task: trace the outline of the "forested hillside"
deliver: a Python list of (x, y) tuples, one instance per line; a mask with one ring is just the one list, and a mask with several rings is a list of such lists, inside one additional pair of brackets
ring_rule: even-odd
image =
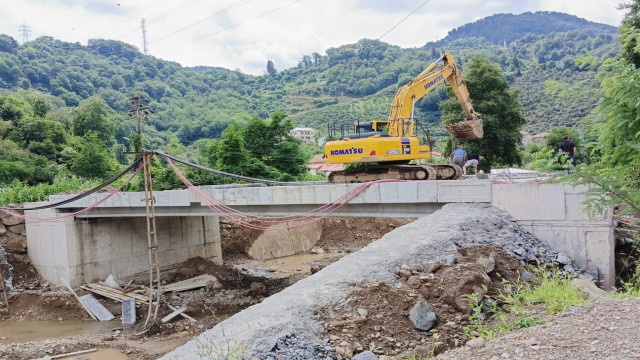
[[(86, 46), (44, 37), (20, 45), (8, 35), (0, 35), (0, 139), (5, 146), (0, 158), (24, 159), (25, 168), (45, 169), (48, 161), (72, 166), (72, 158), (91, 143), (90, 136), (98, 136), (121, 163), (127, 162), (121, 154), (135, 125), (125, 114), (129, 106), (127, 99), (138, 94), (149, 97), (155, 113), (145, 121), (146, 146), (152, 148), (184, 148), (185, 156), (199, 155), (206, 156), (208, 144), (204, 139), (220, 139), (224, 130), (234, 121), (242, 126), (257, 118), (265, 119), (278, 111), (288, 115), (294, 124), (315, 127), (321, 136), (326, 135), (328, 125), (348, 127), (357, 120), (386, 118), (392, 98), (398, 86), (409, 81), (444, 52), (452, 53), (464, 72), (465, 64), (473, 57), (484, 57), (499, 65), (511, 85), (520, 91), (520, 98), (528, 124), (524, 129), (537, 133), (562, 124), (573, 128), (594, 106), (597, 99), (585, 91), (582, 97), (559, 96), (563, 84), (596, 90), (599, 85), (593, 80), (602, 60), (618, 53), (617, 29), (561, 13), (538, 12), (518, 15), (502, 14), (489, 17), (451, 31), (446, 38), (419, 48), (405, 49), (379, 41), (363, 39), (358, 42), (303, 56), (297, 67), (277, 72), (272, 68), (262, 76), (253, 76), (227, 69), (208, 67), (183, 68), (179, 64), (144, 55), (135, 47), (118, 41), (99, 39), (90, 40)], [(446, 98), (440, 88), (417, 103), (416, 118), (436, 134), (445, 134), (441, 127), (438, 103)], [(101, 129), (77, 125), (86, 115), (98, 110), (101, 118), (109, 119), (109, 128)], [(52, 176), (32, 176), (32, 181), (50, 181)]]

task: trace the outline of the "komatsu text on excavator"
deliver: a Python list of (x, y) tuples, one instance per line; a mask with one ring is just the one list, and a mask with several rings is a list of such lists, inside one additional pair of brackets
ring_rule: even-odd
[(446, 165), (426, 164), (408, 165), (411, 160), (430, 159), (431, 153), (429, 145), (421, 145), (415, 134), (414, 107), (416, 102), (443, 82), (447, 80), (466, 115), (466, 119), (460, 122), (445, 126), (455, 139), (478, 139), (483, 137), (482, 121), (472, 107), (467, 88), (463, 81), (452, 55), (447, 53), (428, 67), (418, 76), (398, 90), (392, 104), (389, 119), (385, 121), (361, 122), (356, 125), (355, 134), (343, 135), (340, 140), (328, 142), (325, 146), (326, 163), (334, 164), (375, 163), (379, 165), (334, 172), (330, 174), (329, 181), (333, 183), (347, 183), (372, 181), (382, 179), (428, 180), (443, 179), (459, 179), (463, 171), (456, 165)]

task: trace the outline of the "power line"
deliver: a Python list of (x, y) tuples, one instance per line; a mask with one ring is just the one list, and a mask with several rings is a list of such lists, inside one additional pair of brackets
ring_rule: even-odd
[[(184, 7), (198, 0), (185, 0), (173, 7), (168, 10), (160, 15), (150, 20), (149, 23), (153, 23), (163, 19), (179, 10), (178, 8)], [(138, 31), (138, 27), (136, 27), (125, 33), (117, 37), (121, 38), (131, 34), (137, 31)]]
[(184, 0), (184, 1), (170, 9), (154, 18), (150, 20), (150, 23), (153, 23), (159, 21), (176, 12), (180, 9), (179, 8), (185, 7), (198, 0)]
[(220, 30), (196, 38), (193, 40), (198, 40), (217, 34), (235, 27), (242, 25), (251, 21), (255, 19), (260, 18), (267, 15), (298, 2), (302, 0), (295, 0), (291, 2), (270, 10), (263, 13), (251, 19), (235, 24), (229, 26)]
[[(302, 0), (296, 0), (280, 6), (265, 12), (259, 15), (254, 18), (239, 23), (233, 24), (227, 27), (211, 33), (196, 38), (193, 40), (199, 40), (211, 36), (215, 35), (228, 30), (244, 24), (249, 22), (255, 19), (265, 16), (281, 9), (289, 6), (301, 1)], [(180, 43), (180, 44), (170, 47), (153, 52), (156, 53), (167, 51), (179, 47), (186, 45), (186, 43)]]
[(378, 38), (377, 40), (381, 40), (382, 38), (388, 34), (403, 22), (413, 14), (416, 12), (430, 1), (431, 0), (426, 0), (419, 6), (415, 9), (399, 22), (392, 27)]
[(105, 34), (124, 24), (137, 17), (137, 16), (161, 1), (162, 0), (156, 0), (148, 6), (144, 8), (137, 12), (127, 19), (120, 23), (115, 25), (107, 30), (102, 32), (95, 36), (95, 38), (99, 38)]
[(188, 25), (173, 32), (169, 34), (152, 41), (158, 41), (163, 40), (174, 35), (208, 20), (212, 19), (223, 14), (227, 13), (232, 10), (243, 5), (247, 2), (249, 2), (252, 0), (240, 0), (227, 7), (217, 11), (214, 13), (202, 19)]

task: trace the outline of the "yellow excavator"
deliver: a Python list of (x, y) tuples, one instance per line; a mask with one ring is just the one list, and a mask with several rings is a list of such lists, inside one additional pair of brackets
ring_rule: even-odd
[(421, 180), (458, 179), (462, 174), (462, 169), (456, 165), (421, 164), (409, 165), (410, 161), (431, 158), (431, 151), (429, 145), (421, 145), (415, 133), (414, 107), (416, 102), (446, 80), (451, 87), (466, 116), (465, 120), (445, 126), (454, 138), (465, 140), (483, 138), (482, 121), (471, 105), (468, 89), (464, 83), (452, 55), (447, 53), (429, 66), (418, 76), (398, 90), (392, 104), (389, 119), (385, 121), (359, 122), (355, 127), (355, 134), (344, 135), (339, 140), (327, 142), (325, 146), (325, 161), (330, 164), (352, 164), (377, 163), (377, 166), (366, 166), (340, 171), (333, 172), (328, 176), (331, 183), (345, 183), (364, 182), (385, 179)]

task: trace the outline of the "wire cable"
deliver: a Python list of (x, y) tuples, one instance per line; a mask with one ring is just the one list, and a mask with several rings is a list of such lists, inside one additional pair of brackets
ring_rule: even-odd
[(236, 2), (229, 6), (217, 11), (214, 13), (206, 17), (188, 25), (177, 30), (169, 34), (156, 39), (151, 39), (150, 43), (151, 42), (156, 42), (165, 39), (183, 31), (186, 30), (203, 22), (214, 18), (229, 12), (234, 9), (239, 7), (252, 0), (241, 0)]
[(66, 218), (70, 218), (87, 212), (100, 205), (106, 201), (117, 193), (134, 178), (138, 175), (143, 168), (141, 165), (125, 182), (116, 189), (112, 191), (105, 197), (94, 204), (78, 211), (60, 216), (46, 218), (42, 218), (26, 215), (21, 214), (10, 210), (6, 208), (0, 208), (0, 212), (3, 212), (9, 215), (22, 219), (26, 220), (43, 221), (57, 221), (62, 220)]
[[(251, 19), (231, 25), (225, 28), (216, 31), (193, 39), (194, 40), (199, 40), (231, 29), (247, 23), (259, 18), (267, 15), (289, 6), (302, 0), (295, 0), (288, 3), (267, 11)], [(182, 43), (170, 47), (159, 49), (161, 50), (155, 50), (154, 53), (160, 53), (180, 47), (187, 45), (187, 43)]]
[[(343, 195), (337, 199), (316, 209), (295, 215), (282, 217), (274, 216), (257, 216), (241, 212), (218, 202), (193, 185), (180, 171), (172, 162), (170, 158), (165, 158), (174, 171), (192, 193), (199, 199), (201, 203), (220, 216), (230, 222), (239, 226), (255, 230), (266, 231), (283, 231), (302, 227), (317, 222), (342, 208), (373, 184), (392, 182), (404, 182), (407, 180), (385, 179), (363, 183)], [(277, 227), (270, 225), (258, 225), (261, 223), (287, 224), (283, 227)], [(288, 222), (299, 222), (294, 225), (289, 225)]]
[(377, 40), (381, 40), (382, 38), (388, 34), (403, 22), (412, 15), (429, 2), (431, 0), (426, 0), (419, 6), (415, 9), (399, 22), (392, 27), (386, 32), (380, 36)]
[(38, 210), (50, 208), (62, 205), (81, 199), (90, 195), (109, 185), (133, 169), (142, 162), (142, 158), (139, 158), (124, 170), (105, 181), (99, 185), (82, 193), (70, 198), (56, 203), (39, 206), (35, 207), (25, 208), (15, 208), (4, 206), (0, 206), (0, 210), (23, 211), (34, 210)]
[(283, 182), (261, 179), (238, 175), (218, 170), (211, 169), (188, 161), (177, 158), (163, 152), (159, 151), (151, 151), (154, 153), (191, 167), (207, 172), (217, 175), (232, 178), (249, 182), (260, 183), (271, 185), (290, 185), (301, 184), (299, 183)]
[(153, 6), (157, 3), (161, 1), (162, 0), (157, 0), (152, 3), (146, 7), (137, 12), (122, 22), (116, 25), (115, 25), (107, 30), (102, 32), (95, 36), (95, 38), (99, 38), (105, 34), (130, 21), (146, 10)]

